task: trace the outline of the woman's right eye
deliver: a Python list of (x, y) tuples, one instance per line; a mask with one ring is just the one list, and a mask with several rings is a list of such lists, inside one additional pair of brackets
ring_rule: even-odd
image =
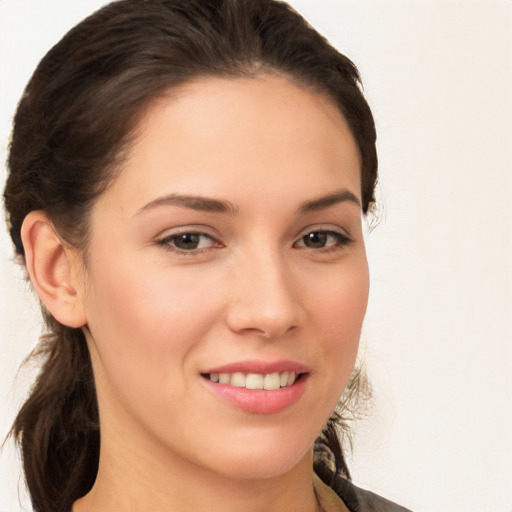
[(183, 233), (175, 234), (167, 236), (157, 241), (158, 245), (162, 246), (167, 250), (182, 253), (196, 253), (209, 248), (221, 245), (210, 236), (204, 233), (194, 232), (185, 232)]

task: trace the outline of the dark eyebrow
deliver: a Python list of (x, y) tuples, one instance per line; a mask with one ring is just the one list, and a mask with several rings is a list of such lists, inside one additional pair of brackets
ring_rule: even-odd
[(238, 212), (238, 208), (229, 201), (203, 197), (204, 196), (186, 195), (170, 194), (158, 198), (150, 202), (138, 210), (136, 216), (148, 210), (161, 206), (178, 206), (200, 211), (235, 214)]
[[(202, 196), (188, 195), (169, 194), (151, 201), (137, 211), (136, 216), (148, 210), (161, 206), (178, 206), (200, 211), (219, 213), (234, 214), (238, 213), (238, 207), (234, 205), (229, 201), (210, 198)], [(319, 210), (325, 209), (337, 203), (349, 201), (361, 208), (360, 201), (353, 193), (346, 189), (342, 189), (331, 194), (303, 203), (298, 210), (299, 214), (303, 214)]]
[(298, 210), (300, 214), (303, 214), (319, 210), (325, 209), (335, 204), (342, 202), (351, 202), (361, 208), (361, 204), (358, 198), (353, 193), (346, 189), (342, 189), (331, 194), (303, 203)]

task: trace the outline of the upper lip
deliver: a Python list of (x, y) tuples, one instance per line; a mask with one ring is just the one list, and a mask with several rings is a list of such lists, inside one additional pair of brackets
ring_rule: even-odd
[(308, 373), (309, 369), (304, 364), (289, 360), (266, 361), (256, 360), (244, 360), (242, 361), (234, 362), (219, 366), (213, 367), (201, 372), (202, 374), (221, 373), (234, 373), (239, 372), (247, 374), (249, 373), (258, 374), (269, 374), (277, 372), (283, 372)]

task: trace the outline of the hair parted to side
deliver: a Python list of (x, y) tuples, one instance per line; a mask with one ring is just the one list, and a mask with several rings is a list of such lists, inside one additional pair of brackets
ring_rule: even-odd
[[(20, 229), (26, 215), (33, 210), (44, 210), (64, 242), (83, 251), (87, 248), (88, 215), (96, 199), (113, 181), (138, 120), (150, 102), (170, 89), (207, 76), (236, 77), (252, 76), (261, 73), (278, 73), (327, 96), (339, 109), (347, 121), (361, 154), (362, 205), (365, 214), (373, 203), (377, 176), (376, 135), (372, 114), (361, 92), (359, 74), (353, 63), (335, 49), (286, 3), (273, 0), (118, 0), (97, 11), (74, 28), (43, 58), (27, 86), (15, 116), (8, 160), (9, 174), (4, 194), (10, 232), (18, 254), (24, 260)], [(88, 492), (94, 482), (98, 466), (100, 436), (98, 412), (92, 369), (85, 338), (81, 330), (63, 326), (43, 310), (48, 330), (36, 354), (44, 357), (44, 364), (28, 398), (15, 420), (13, 432), (21, 447), (26, 478), (34, 509), (39, 512), (69, 511), (73, 502)], [(317, 443), (317, 448), (327, 447), (336, 471), (349, 478), (336, 430), (337, 421), (331, 421)], [(349, 388), (349, 397), (360, 379), (354, 378)]]

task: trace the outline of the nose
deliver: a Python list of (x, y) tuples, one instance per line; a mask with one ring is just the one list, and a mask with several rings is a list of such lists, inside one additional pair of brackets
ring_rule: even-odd
[(259, 251), (255, 257), (245, 258), (236, 265), (231, 286), (232, 291), (226, 317), (226, 323), (232, 331), (241, 334), (254, 334), (270, 339), (287, 335), (303, 326), (305, 319), (305, 312), (300, 303), (297, 283), (285, 261), (278, 253)]

